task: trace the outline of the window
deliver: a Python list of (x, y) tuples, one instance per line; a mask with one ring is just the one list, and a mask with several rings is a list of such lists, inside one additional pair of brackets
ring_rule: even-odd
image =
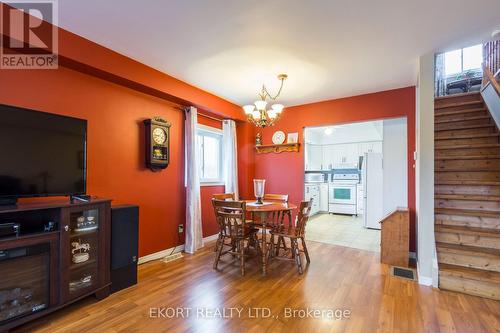
[(218, 129), (202, 125), (197, 125), (197, 141), (199, 161), (199, 167), (200, 183), (203, 185), (221, 184), (224, 182), (222, 168), (222, 131)]
[(465, 71), (481, 69), (482, 59), (482, 44), (478, 44), (473, 46), (461, 49), (448, 52), (445, 53), (445, 73), (447, 76), (461, 73)]

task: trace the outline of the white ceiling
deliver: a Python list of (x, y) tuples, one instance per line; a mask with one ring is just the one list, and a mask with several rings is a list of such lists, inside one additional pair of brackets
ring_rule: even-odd
[[(363, 142), (376, 141), (383, 141), (383, 120), (376, 121), (360, 122), (340, 125), (316, 127), (310, 127), (305, 129), (305, 139), (306, 143), (322, 145)], [(324, 132), (329, 128), (330, 132)]]
[(277, 87), (276, 74), (283, 72), (289, 75), (281, 100), (286, 106), (365, 93), (412, 85), (416, 84), (417, 62), (418, 56), (434, 50), (470, 45), (487, 39), (494, 29), (500, 29), (500, 0), (308, 0), (248, 0), (242, 1), (220, 0), (151, 0), (147, 1), (127, 0), (113, 1), (91, 0), (61, 0), (59, 4), (59, 25), (64, 28), (173, 76), (238, 104), (252, 103), (263, 82), (272, 89)]

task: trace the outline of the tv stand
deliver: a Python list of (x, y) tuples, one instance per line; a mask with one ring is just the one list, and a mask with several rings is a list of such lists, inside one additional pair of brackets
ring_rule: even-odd
[(72, 204), (80, 202), (90, 202), (91, 198), (91, 196), (89, 195), (70, 195), (70, 201)]
[(17, 198), (15, 197), (11, 197), (13, 198), (0, 198), (0, 206), (13, 206), (17, 205)]
[(67, 200), (60, 200), (19, 203), (15, 206), (0, 207), (0, 221), (15, 221), (19, 226), (19, 234), (15, 236), (10, 235), (0, 238), (0, 252), (3, 256), (0, 262), (0, 303), (8, 308), (0, 307), (0, 332), (6, 332), (13, 328), (62, 308), (85, 297), (93, 295), (100, 300), (110, 294), (110, 280), (111, 200), (93, 197), (89, 202), (71, 203)]

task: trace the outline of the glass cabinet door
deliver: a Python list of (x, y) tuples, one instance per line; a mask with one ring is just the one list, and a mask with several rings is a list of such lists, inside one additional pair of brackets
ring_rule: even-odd
[(68, 295), (70, 299), (78, 296), (99, 283), (98, 275), (99, 261), (99, 231), (100, 233), (99, 209), (91, 209), (71, 212), (69, 218), (68, 238), (69, 244), (67, 248), (69, 251), (68, 289)]

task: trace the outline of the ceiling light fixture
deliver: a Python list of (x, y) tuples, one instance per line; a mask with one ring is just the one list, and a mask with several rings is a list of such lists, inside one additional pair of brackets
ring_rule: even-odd
[(333, 129), (331, 128), (326, 128), (324, 131), (325, 134), (327, 135), (331, 135), (333, 133)]
[(287, 78), (287, 74), (281, 74), (277, 77), (281, 82), (280, 88), (275, 96), (271, 95), (268, 91), (264, 84), (260, 93), (259, 94), (260, 100), (255, 101), (253, 105), (247, 105), (243, 106), (243, 110), (247, 116), (249, 122), (253, 123), (255, 126), (263, 128), (274, 125), (280, 117), (283, 111), (284, 105), (280, 104), (273, 104), (270, 110), (266, 110), (267, 103), (267, 99), (274, 101), (278, 98), (282, 90), (284, 82)]

